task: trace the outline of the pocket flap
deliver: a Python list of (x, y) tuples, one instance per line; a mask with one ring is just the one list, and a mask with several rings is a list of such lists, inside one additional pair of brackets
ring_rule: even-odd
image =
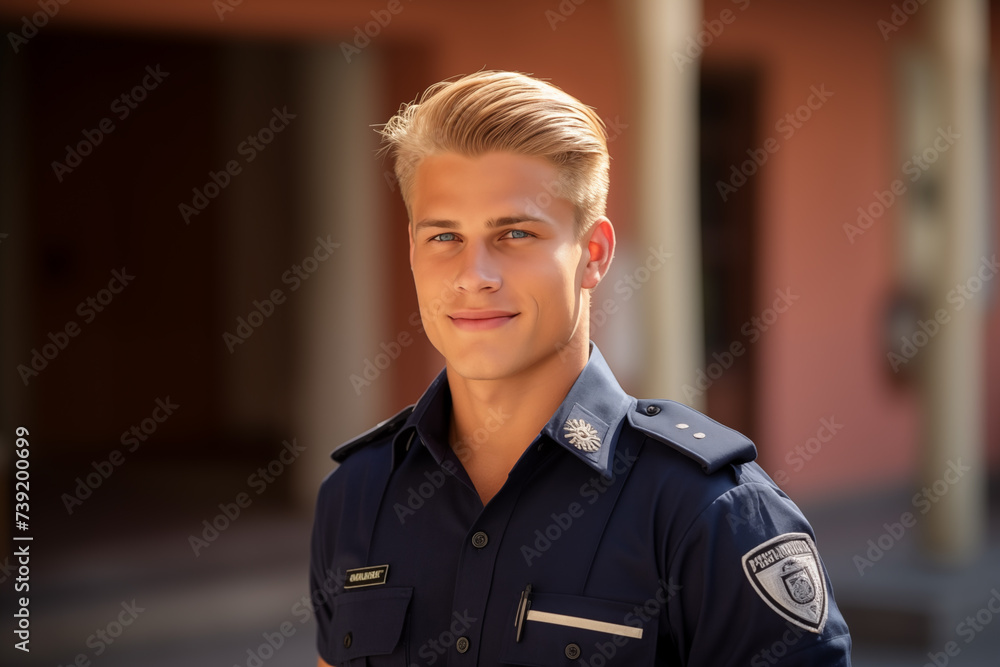
[(603, 656), (599, 664), (636, 666), (651, 665), (655, 656), (656, 636), (656, 621), (636, 614), (635, 609), (640, 605), (588, 597), (538, 593), (531, 594), (531, 605), (526, 615), (520, 641), (516, 641), (516, 634), (513, 623), (517, 609), (511, 609), (511, 625), (506, 634), (501, 658), (502, 662), (533, 667), (545, 665), (574, 663), (591, 664), (591, 659), (598, 655)]
[(337, 664), (362, 656), (385, 655), (392, 653), (400, 641), (408, 607), (412, 596), (412, 587), (399, 587), (344, 593), (333, 599), (333, 614), (330, 637), (331, 651)]

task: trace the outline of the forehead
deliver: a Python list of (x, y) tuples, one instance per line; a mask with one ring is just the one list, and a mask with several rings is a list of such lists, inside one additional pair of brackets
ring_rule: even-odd
[(560, 174), (556, 166), (544, 158), (501, 152), (494, 152), (472, 157), (449, 152), (425, 157), (416, 169), (411, 196), (414, 219), (439, 213), (438, 209), (445, 208), (454, 211), (488, 208), (503, 208), (523, 211), (531, 206), (553, 215), (561, 215), (567, 207), (572, 213), (572, 207), (566, 199), (556, 196), (564, 191), (559, 182)]

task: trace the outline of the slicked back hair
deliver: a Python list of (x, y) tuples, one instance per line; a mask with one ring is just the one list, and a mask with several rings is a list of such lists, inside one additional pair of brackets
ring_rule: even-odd
[(558, 182), (543, 185), (548, 195), (563, 197), (574, 205), (578, 234), (582, 235), (606, 209), (610, 162), (605, 125), (593, 109), (549, 83), (521, 73), (501, 71), (481, 71), (455, 80), (433, 84), (415, 101), (404, 105), (379, 131), (383, 141), (381, 152), (389, 152), (395, 157), (395, 173), (412, 223), (411, 199), (416, 170), (424, 157), (449, 152), (472, 158), (490, 152), (507, 152), (546, 159), (559, 170)]

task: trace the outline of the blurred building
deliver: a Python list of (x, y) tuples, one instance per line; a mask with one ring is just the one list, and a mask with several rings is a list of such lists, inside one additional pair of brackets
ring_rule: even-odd
[[(0, 112), (0, 346), (3, 443), (19, 424), (32, 430), (34, 530), (50, 543), (39, 578), (64, 567), (59, 557), (103, 545), (156, 544), (161, 564), (194, 581), (207, 561), (220, 568), (254, 556), (236, 548), (235, 524), (292, 517), (305, 527), (331, 448), (415, 400), (443, 363), (422, 334), (407, 261), (406, 215), (389, 162), (376, 158), (377, 126), (435, 81), (485, 68), (518, 70), (543, 77), (596, 108), (607, 124), (613, 165), (609, 212), (622, 244), (612, 274), (595, 295), (592, 333), (628, 391), (689, 402), (752, 437), (763, 465), (796, 502), (829, 514), (840, 569), (870, 579), (855, 559), (908, 509), (919, 519), (905, 540), (916, 564), (935, 563), (957, 572), (981, 566), (990, 551), (988, 490), (1000, 471), (1000, 313), (998, 305), (1000, 4), (986, 1), (805, 3), (770, 0), (562, 0), (484, 4), (453, 0), (120, 2), (116, 0), (1, 1)], [(235, 502), (241, 509), (231, 532), (211, 539), (204, 526)], [(128, 559), (115, 547), (100, 557), (112, 572)], [(84, 651), (87, 627), (66, 640)], [(66, 601), (53, 590), (50, 609)]]

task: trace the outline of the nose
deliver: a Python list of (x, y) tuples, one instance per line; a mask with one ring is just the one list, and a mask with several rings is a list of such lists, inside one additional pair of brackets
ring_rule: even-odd
[(461, 255), (459, 271), (454, 284), (455, 289), (461, 292), (474, 293), (484, 291), (495, 291), (501, 287), (500, 268), (490, 249), (483, 244), (470, 243), (463, 250)]

